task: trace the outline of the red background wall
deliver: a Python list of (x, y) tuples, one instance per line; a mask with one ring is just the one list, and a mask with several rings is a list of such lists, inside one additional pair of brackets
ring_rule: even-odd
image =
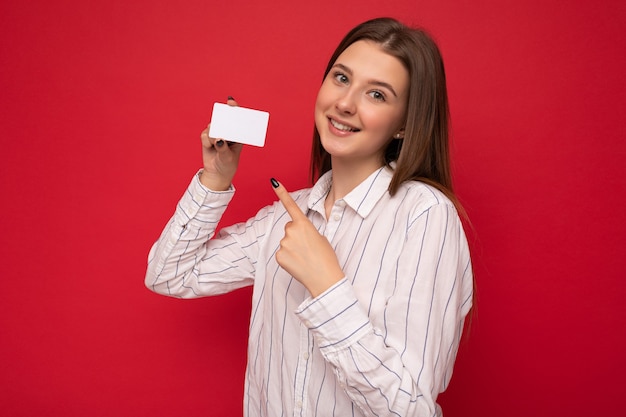
[(457, 191), (472, 219), (479, 303), (470, 334), (462, 346), (451, 387), (441, 398), (447, 416), (557, 416), (616, 415), (623, 411), (625, 328), (625, 132), (626, 8), (623, 1), (464, 1), (430, 0), (385, 2), (365, 0), (297, 2), (189, 1), (28, 1), (0, 3), (0, 279), (0, 414), (15, 416), (240, 416), (250, 291), (244, 290), (218, 298), (184, 301), (155, 296), (142, 286), (147, 253), (200, 162), (199, 134), (209, 120), (211, 104), (232, 95), (242, 104), (271, 112), (267, 147), (246, 149), (235, 181), (239, 191), (225, 221), (243, 220), (274, 198), (267, 179), (274, 175), (292, 189), (306, 186), (313, 103), (325, 63), (339, 39), (352, 26), (373, 16), (390, 15), (428, 28), (438, 40), (447, 64), (454, 133), (454, 156)]

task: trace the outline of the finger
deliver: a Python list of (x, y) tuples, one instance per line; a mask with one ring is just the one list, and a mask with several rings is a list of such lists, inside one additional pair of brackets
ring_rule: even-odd
[(228, 96), (227, 100), (227, 104), (231, 106), (238, 106), (238, 104), (235, 99), (231, 96)]
[(200, 135), (202, 146), (208, 149), (213, 147), (214, 139), (209, 137), (208, 135), (209, 127), (208, 127), (202, 131)]
[[(207, 128), (201, 133), (201, 138), (204, 145), (208, 148), (214, 148), (219, 151), (224, 148), (233, 148), (234, 143), (226, 141), (220, 138), (214, 138), (209, 136), (208, 133), (210, 129), (210, 123)], [(225, 144), (228, 144), (228, 146), (224, 147)]]
[(201, 138), (202, 144), (207, 148), (212, 148), (216, 147), (216, 142), (220, 140), (219, 139), (211, 137), (210, 137), (208, 133), (209, 133), (210, 125), (208, 125), (208, 127), (202, 131), (200, 136)]
[(243, 148), (243, 144), (227, 141), (223, 139), (216, 139), (210, 138), (213, 142), (213, 147), (218, 154), (227, 155), (232, 154), (238, 156), (241, 152)]
[(281, 202), (285, 208), (292, 219), (293, 220), (302, 219), (302, 218), (306, 219), (305, 215), (286, 189), (285, 189), (283, 185), (273, 178), (271, 178), (271, 182), (275, 192)]

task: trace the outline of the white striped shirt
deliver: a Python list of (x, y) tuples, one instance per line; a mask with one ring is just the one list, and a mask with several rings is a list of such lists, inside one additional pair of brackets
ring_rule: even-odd
[(322, 235), (328, 237), (346, 277), (313, 300), (305, 288), (278, 265), (274, 255), (284, 234), (284, 226), (290, 219), (280, 202), (265, 207), (247, 222), (223, 228), (214, 237), (216, 226), (235, 191), (213, 192), (204, 187), (195, 176), (162, 234), (150, 251), (146, 284), (151, 290), (165, 295), (188, 298), (220, 294), (254, 284), (249, 336), (244, 405), (244, 416), (442, 416), (436, 397), (445, 389), (451, 377), (465, 316), (471, 307), (473, 280), (468, 245), (454, 205), (439, 190), (416, 181), (404, 183), (393, 198), (387, 190), (393, 172), (388, 168), (380, 168), (333, 207), (329, 219), (325, 219), (324, 200), (329, 190), (332, 172), (325, 174), (313, 188), (295, 192), (291, 195)]

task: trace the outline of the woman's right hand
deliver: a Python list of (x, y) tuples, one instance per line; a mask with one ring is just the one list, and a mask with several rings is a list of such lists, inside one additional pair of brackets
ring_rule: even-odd
[[(200, 177), (201, 183), (206, 187), (214, 191), (225, 191), (230, 187), (233, 178), (237, 169), (240, 155), (243, 145), (238, 143), (229, 143), (222, 139), (209, 137), (208, 133), (210, 125), (201, 134), (203, 160), (204, 168)], [(228, 105), (237, 106), (237, 102), (229, 96), (227, 103)]]

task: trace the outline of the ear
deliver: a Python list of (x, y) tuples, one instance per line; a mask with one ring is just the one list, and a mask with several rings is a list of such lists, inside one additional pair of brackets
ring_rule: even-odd
[(403, 139), (404, 137), (404, 128), (402, 128), (395, 134), (393, 136), (394, 139)]

